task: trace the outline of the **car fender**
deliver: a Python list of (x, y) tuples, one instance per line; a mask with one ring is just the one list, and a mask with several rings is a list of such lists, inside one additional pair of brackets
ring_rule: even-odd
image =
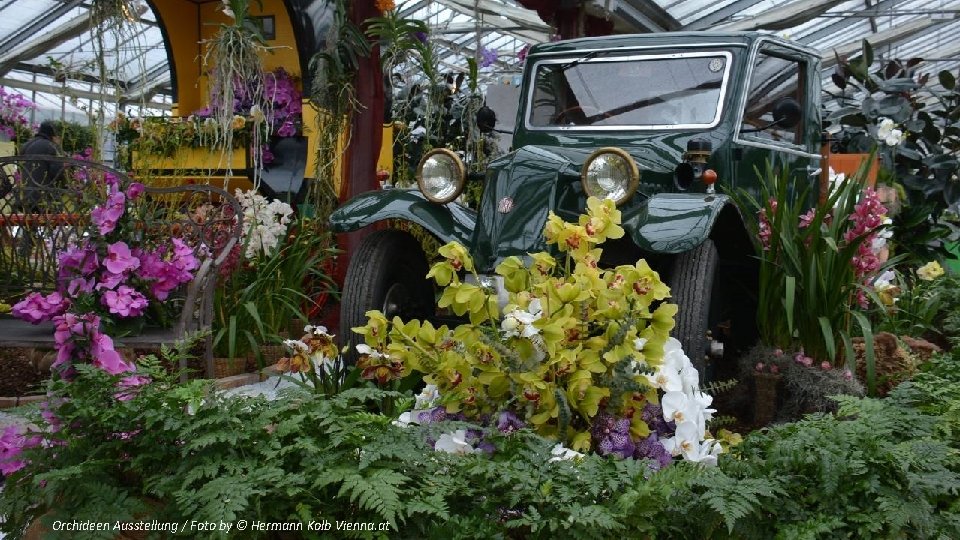
[(364, 193), (349, 200), (336, 209), (330, 216), (330, 224), (332, 232), (350, 232), (386, 219), (398, 219), (408, 221), (421, 226), (443, 242), (457, 241), (467, 246), (476, 224), (476, 212), (454, 202), (443, 205), (428, 201), (420, 191), (411, 189), (390, 189)]
[(651, 253), (674, 254), (691, 250), (710, 237), (721, 214), (733, 212), (739, 217), (729, 196), (718, 194), (676, 194), (660, 193), (651, 196), (640, 204), (622, 211), (622, 226), (640, 249)]

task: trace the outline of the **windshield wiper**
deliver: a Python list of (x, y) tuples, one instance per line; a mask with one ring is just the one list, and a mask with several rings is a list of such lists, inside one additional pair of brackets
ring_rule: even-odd
[(568, 63), (560, 65), (559, 70), (561, 73), (580, 64), (597, 56), (602, 53), (608, 53), (617, 52), (619, 51), (607, 50), (595, 50), (583, 56)]

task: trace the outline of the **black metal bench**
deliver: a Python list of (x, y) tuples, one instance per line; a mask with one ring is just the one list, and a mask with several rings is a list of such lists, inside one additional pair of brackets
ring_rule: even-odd
[[(33, 291), (48, 293), (63, 287), (58, 281), (57, 254), (82, 238), (99, 233), (90, 212), (104, 201), (104, 183), (110, 174), (124, 187), (132, 181), (123, 173), (93, 162), (58, 157), (15, 156), (0, 158), (0, 300), (13, 304)], [(172, 343), (190, 333), (207, 330), (204, 354), (206, 374), (212, 377), (214, 372), (212, 342), (209, 332), (213, 319), (213, 303), (218, 274), (224, 262), (240, 240), (242, 211), (236, 199), (224, 190), (208, 185), (181, 185), (173, 187), (146, 187), (138, 199), (133, 231), (124, 231), (124, 239), (134, 248), (138, 241), (169, 242), (172, 237), (182, 237), (194, 248), (200, 264), (192, 280), (175, 291), (168, 300), (178, 313), (166, 327), (146, 327), (142, 333), (115, 339), (118, 347), (149, 348)], [(0, 347), (51, 348), (54, 338), (53, 324), (49, 322), (34, 325), (7, 315), (0, 317)], [(46, 168), (63, 171), (55, 178), (46, 178), (35, 172)]]

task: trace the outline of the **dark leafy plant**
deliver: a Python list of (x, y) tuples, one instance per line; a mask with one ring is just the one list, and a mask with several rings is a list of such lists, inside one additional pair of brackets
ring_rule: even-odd
[[(939, 82), (943, 90), (933, 89), (930, 74), (918, 71), (923, 59), (890, 60), (875, 66), (873, 49), (869, 42), (863, 41), (861, 54), (853, 59), (838, 58), (837, 68), (831, 77), (840, 90), (827, 104), (830, 111), (825, 119), (835, 126), (836, 150), (844, 152), (868, 152), (878, 146), (884, 181), (901, 183), (905, 188), (908, 198), (905, 208), (895, 219), (899, 249), (909, 253), (918, 265), (943, 251), (943, 242), (952, 235), (943, 220), (943, 213), (960, 200), (960, 183), (957, 179), (960, 162), (957, 157), (960, 146), (960, 91), (956, 76), (948, 71), (941, 71), (934, 82)], [(903, 143), (892, 145), (877, 141), (877, 129), (882, 119), (889, 119), (902, 130)]]

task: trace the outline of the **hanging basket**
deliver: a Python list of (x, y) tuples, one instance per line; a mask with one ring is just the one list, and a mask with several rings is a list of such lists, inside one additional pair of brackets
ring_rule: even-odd
[(754, 418), (754, 424), (758, 426), (770, 425), (776, 417), (778, 396), (778, 388), (781, 377), (779, 374), (765, 373), (756, 373), (754, 377), (755, 383)]

